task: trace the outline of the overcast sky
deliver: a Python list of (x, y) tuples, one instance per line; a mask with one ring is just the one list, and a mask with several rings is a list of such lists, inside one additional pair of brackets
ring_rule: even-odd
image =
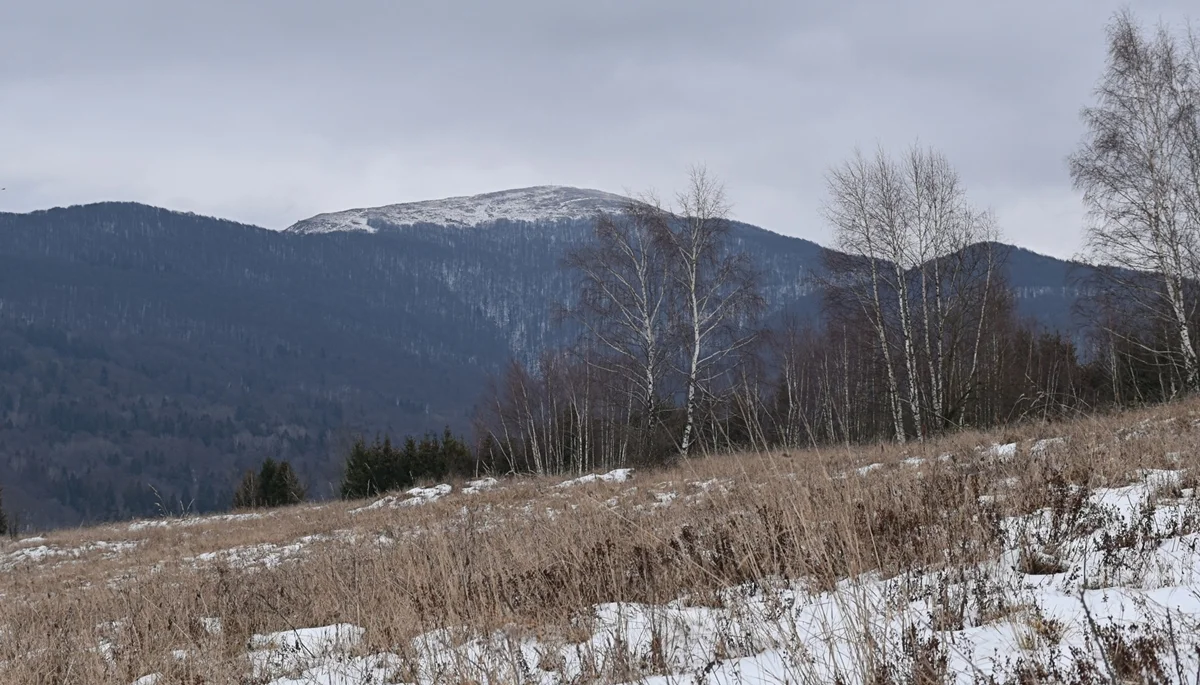
[[(1082, 213), (1063, 162), (1082, 135), (1078, 117), (1104, 64), (1104, 25), (1120, 4), (1106, 0), (843, 2), (672, 0), (342, 1), (6, 0), (0, 14), (0, 187), (0, 210), (21, 211), (102, 200), (133, 200), (280, 228), (319, 212), (544, 184), (670, 193), (683, 182), (688, 164), (702, 161), (726, 181), (737, 218), (777, 231), (825, 242), (830, 232), (820, 216), (825, 170), (859, 147), (901, 150), (918, 139), (945, 152), (959, 169), (974, 200), (995, 210), (1008, 241), (1065, 257), (1077, 251)], [(1146, 23), (1182, 21), (1193, 0), (1133, 3)]]

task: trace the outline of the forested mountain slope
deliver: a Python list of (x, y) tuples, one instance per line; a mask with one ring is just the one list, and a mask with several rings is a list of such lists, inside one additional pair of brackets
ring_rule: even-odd
[[(570, 277), (560, 266), (565, 251), (588, 237), (594, 211), (619, 209), (621, 198), (593, 191), (544, 187), (405, 207), (323, 215), (281, 232), (129, 203), (107, 203), (22, 214), (0, 214), (0, 479), (7, 507), (37, 526), (151, 513), (160, 508), (225, 509), (240, 471), (268, 456), (292, 460), (317, 496), (328, 495), (351, 434), (385, 431), (393, 434), (469, 427), (470, 415), (487, 376), (512, 356), (528, 359), (567, 337), (554, 312), (570, 291)], [(762, 270), (769, 320), (786, 310), (810, 317), (820, 306), (808, 277), (819, 264), (821, 248), (814, 243), (738, 223), (732, 236)], [(1009, 264), (1021, 311), (1055, 327), (1070, 327), (1067, 263), (1016, 249)]]

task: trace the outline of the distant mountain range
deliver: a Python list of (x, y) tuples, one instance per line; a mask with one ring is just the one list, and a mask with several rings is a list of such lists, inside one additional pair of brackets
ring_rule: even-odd
[[(553, 311), (570, 293), (570, 278), (560, 267), (565, 252), (588, 238), (596, 211), (618, 211), (626, 199), (612, 194), (564, 187), (538, 187), (476, 196), (321, 214), (281, 232), (136, 204), (106, 203), (0, 216), (0, 481), (6, 504), (35, 525), (65, 524), (191, 507), (197, 510), (225, 508), (239, 472), (269, 455), (291, 460), (319, 496), (329, 493), (351, 435), (380, 431), (401, 434), (451, 427), (465, 431), (486, 378), (513, 356), (527, 359), (565, 339)], [(761, 268), (769, 316), (815, 314), (820, 303), (807, 280), (823, 250), (814, 243), (738, 222), (732, 237)], [(1050, 328), (1071, 329), (1072, 264), (1014, 247), (1008, 262), (1020, 312)]]

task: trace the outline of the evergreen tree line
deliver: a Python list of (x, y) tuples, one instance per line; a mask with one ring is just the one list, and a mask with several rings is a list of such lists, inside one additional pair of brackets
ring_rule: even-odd
[(356, 439), (346, 460), (341, 488), (341, 496), (347, 499), (371, 497), (390, 491), (410, 487), (420, 481), (444, 479), (449, 476), (468, 477), (476, 473), (476, 459), (468, 443), (454, 436), (448, 428), (440, 435), (429, 433), (418, 440), (410, 436), (405, 439), (402, 447), (395, 447), (389, 437), (379, 438), (368, 444), (362, 437)]
[(14, 535), (17, 533), (15, 526), (11, 526), (4, 506), (3, 497), (3, 488), (0, 488), (0, 536), (9, 535)]
[(251, 470), (247, 471), (234, 493), (233, 504), (235, 509), (285, 506), (299, 503), (305, 500), (306, 491), (289, 462), (266, 458), (257, 472)]
[[(389, 437), (376, 437), (370, 444), (361, 436), (356, 438), (345, 460), (340, 493), (343, 498), (350, 499), (372, 497), (390, 491), (406, 488), (422, 481), (435, 481), (450, 477), (471, 477), (479, 471), (476, 456), (467, 442), (457, 437), (448, 428), (440, 435), (428, 433), (418, 439), (408, 435), (401, 446), (395, 446)], [(304, 502), (307, 492), (289, 462), (266, 458), (258, 470), (247, 470), (234, 492), (232, 506), (236, 509), (280, 507)], [(0, 525), (5, 521), (0, 510)]]

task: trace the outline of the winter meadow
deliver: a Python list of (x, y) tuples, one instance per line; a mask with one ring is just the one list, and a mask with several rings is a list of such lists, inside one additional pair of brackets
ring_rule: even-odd
[[(951, 158), (930, 145), (854, 149), (826, 171), (821, 216), (833, 242), (808, 254), (739, 222), (714, 166), (688, 168), (676, 193), (620, 195), (552, 186), (317, 215), (275, 236), (244, 226), (122, 205), (0, 216), (0, 256), (30, 282), (54, 272), (67, 284), (1, 298), (0, 381), (0, 683), (148, 685), (734, 683), (870, 685), (1200, 683), (1200, 37), (1189, 25), (1148, 24), (1126, 10), (1110, 18), (1092, 101), (1081, 104), (1080, 142), (1063, 166), (1087, 211), (1082, 245), (1057, 284), (1038, 280), (1037, 257), (1005, 243), (1005, 226), (973, 197)], [(197, 287), (200, 272), (162, 255), (190, 253), (213, 274), (284, 295), (262, 301)], [(85, 331), (119, 327), (126, 348), (155, 350), (128, 358)], [(203, 227), (240, 236), (239, 249), (211, 256)], [(497, 278), (484, 256), (502, 252), (523, 265), (508, 281)], [(238, 263), (238, 252), (277, 261), (270, 268)], [(323, 299), (335, 280), (352, 297)]]

